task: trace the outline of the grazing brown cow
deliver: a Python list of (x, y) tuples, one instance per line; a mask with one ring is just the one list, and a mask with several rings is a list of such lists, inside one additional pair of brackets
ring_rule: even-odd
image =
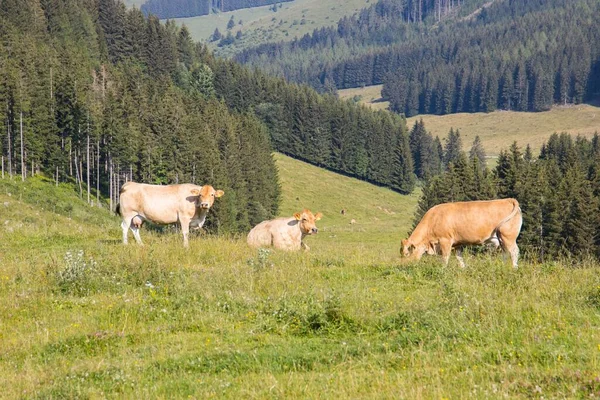
[(516, 240), (520, 232), (522, 221), (521, 209), (517, 200), (510, 198), (497, 200), (446, 203), (435, 206), (428, 210), (408, 239), (402, 241), (402, 251), (404, 256), (419, 260), (424, 253), (433, 254), (441, 253), (446, 265), (448, 264), (451, 248), (456, 247), (456, 256), (461, 266), (465, 266), (462, 256), (461, 246), (490, 243), (509, 253), (512, 261), (513, 267), (517, 268), (519, 252)]
[(203, 226), (208, 212), (217, 197), (221, 197), (225, 193), (221, 190), (216, 190), (210, 185), (199, 186), (193, 184), (155, 185), (127, 182), (121, 187), (119, 204), (117, 206), (117, 213), (122, 216), (123, 243), (128, 244), (128, 229), (131, 229), (138, 244), (142, 244), (139, 229), (145, 219), (154, 223), (163, 224), (179, 223), (183, 234), (184, 246), (188, 247), (188, 238), (189, 228), (198, 229)]
[(305, 244), (303, 240), (305, 236), (317, 233), (316, 221), (321, 220), (322, 214), (318, 213), (314, 216), (310, 210), (306, 209), (299, 213), (295, 213), (292, 218), (286, 217), (279, 218), (262, 222), (253, 228), (249, 233), (247, 239), (248, 244), (254, 247), (258, 247), (273, 246), (278, 249), (285, 250), (309, 250), (309, 247)]

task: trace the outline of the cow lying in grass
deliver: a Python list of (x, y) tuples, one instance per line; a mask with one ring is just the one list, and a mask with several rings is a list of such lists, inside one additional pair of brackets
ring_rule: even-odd
[(520, 232), (522, 221), (521, 209), (516, 199), (501, 199), (499, 200), (459, 202), (439, 204), (427, 211), (408, 239), (402, 241), (402, 252), (404, 256), (414, 260), (419, 260), (424, 253), (433, 254), (441, 254), (447, 266), (452, 248), (456, 248), (456, 256), (461, 266), (465, 266), (461, 250), (462, 246), (491, 243), (509, 253), (514, 269), (518, 264), (519, 250), (516, 240)]
[(185, 247), (188, 247), (188, 235), (190, 226), (196, 229), (200, 228), (204, 225), (207, 214), (214, 202), (215, 198), (221, 197), (225, 193), (221, 190), (216, 190), (210, 185), (199, 186), (191, 184), (161, 185), (155, 185), (127, 182), (122, 187), (120, 193), (120, 201), (115, 211), (122, 217), (123, 243), (128, 244), (128, 228), (132, 231), (137, 243), (142, 244), (139, 230), (144, 220), (160, 224), (169, 224), (178, 222), (181, 227)]
[(293, 217), (286, 217), (265, 221), (254, 227), (249, 233), (247, 239), (248, 244), (254, 247), (263, 247), (272, 246), (278, 249), (292, 251), (301, 250), (299, 249), (309, 250), (309, 247), (303, 242), (304, 236), (315, 234), (319, 231), (316, 226), (316, 222), (323, 216), (320, 212), (314, 216), (310, 210), (306, 209), (299, 213), (295, 213)]

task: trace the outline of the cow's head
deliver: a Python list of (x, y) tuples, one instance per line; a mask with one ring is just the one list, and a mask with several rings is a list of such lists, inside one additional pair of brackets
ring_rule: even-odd
[(313, 215), (311, 211), (306, 209), (299, 213), (295, 213), (294, 218), (299, 221), (299, 226), (302, 233), (306, 235), (317, 234), (318, 230), (316, 226), (316, 221), (320, 220), (322, 216), (320, 212), (315, 215)]
[(192, 195), (199, 196), (196, 203), (198, 207), (208, 210), (213, 204), (216, 198), (220, 197), (224, 194), (224, 190), (215, 190), (212, 186), (208, 185), (204, 185), (199, 189), (192, 189)]
[(425, 252), (430, 255), (435, 255), (437, 252), (437, 245), (431, 242), (415, 244), (409, 239), (402, 240), (402, 249), (401, 249), (403, 257), (409, 257), (413, 259), (419, 260)]

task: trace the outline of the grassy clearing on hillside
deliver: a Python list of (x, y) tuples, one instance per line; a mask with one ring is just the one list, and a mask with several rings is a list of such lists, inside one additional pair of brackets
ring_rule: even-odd
[[(464, 150), (469, 150), (476, 135), (479, 135), (486, 151), (490, 156), (496, 156), (502, 149), (506, 149), (516, 140), (523, 148), (529, 143), (534, 151), (538, 152), (544, 142), (554, 133), (568, 132), (573, 135), (582, 135), (590, 138), (596, 132), (600, 132), (600, 107), (584, 104), (564, 107), (558, 106), (549, 111), (536, 113), (525, 112), (498, 111), (491, 113), (463, 113), (440, 116), (436, 115), (420, 115), (406, 119), (410, 129), (418, 119), (423, 119), (427, 130), (442, 139), (446, 137), (450, 128), (459, 129), (463, 140)], [(387, 108), (388, 102), (380, 102), (382, 85), (360, 88), (339, 90), (339, 97), (345, 99), (360, 98), (359, 102), (375, 109)]]
[[(454, 259), (446, 269), (434, 258), (415, 264), (399, 263), (397, 241), (409, 225), (416, 198), (397, 194), (277, 155), (284, 193), (281, 215), (287, 215), (305, 206), (324, 213), (318, 236), (309, 238), (310, 253), (265, 252), (248, 248), (242, 239), (204, 236), (192, 238), (189, 251), (182, 248), (180, 235), (143, 231), (146, 246), (121, 246), (118, 218), (107, 211), (89, 208), (68, 185), (55, 186), (35, 178), (24, 184), (0, 181), (0, 385), (6, 398), (70, 398), (93, 397), (143, 398), (500, 398), (585, 398), (600, 394), (600, 276), (594, 263), (568, 267), (558, 263), (535, 265), (525, 263), (515, 272), (497, 256), (468, 257), (468, 268), (459, 270)], [(343, 206), (349, 211), (345, 218), (338, 212)], [(348, 218), (355, 218), (358, 224), (348, 225)]]
[(489, 113), (480, 113), (470, 114), (464, 113), (441, 116), (426, 115), (409, 118), (407, 122), (411, 127), (418, 118), (423, 118), (427, 130), (440, 137), (446, 137), (451, 126), (460, 130), (465, 150), (469, 149), (476, 135), (479, 135), (488, 154), (497, 155), (502, 149), (506, 149), (516, 140), (523, 148), (529, 143), (534, 151), (538, 152), (544, 142), (554, 133), (568, 132), (574, 136), (581, 135), (590, 138), (596, 132), (600, 132), (600, 107), (583, 104), (568, 107), (556, 107), (549, 111), (536, 113), (500, 111)]
[(124, 4), (128, 7), (132, 7), (134, 6), (138, 8), (142, 8), (140, 7), (148, 0), (123, 0)]
[(366, 105), (376, 110), (387, 110), (389, 106), (389, 101), (382, 101), (381, 92), (383, 85), (374, 85), (360, 88), (354, 88), (338, 90), (338, 95), (341, 99), (345, 99), (357, 101), (358, 103)]
[[(282, 7), (276, 12), (269, 10), (270, 6), (258, 7), (196, 17), (174, 19), (179, 24), (184, 24), (188, 27), (193, 38), (198, 41), (205, 41), (211, 36), (217, 27), (223, 34), (227, 33), (226, 25), (233, 14), (236, 25), (232, 30), (234, 35), (241, 29), (244, 36), (230, 48), (220, 49), (216, 48), (216, 42), (211, 45), (220, 55), (230, 55), (246, 47), (252, 47), (266, 42), (285, 41), (300, 37), (322, 27), (336, 25), (340, 18), (351, 15), (370, 5), (369, 0), (347, 0), (342, 3), (332, 0), (294, 0), (296, 1), (281, 3)], [(243, 25), (237, 25), (238, 20), (243, 20)]]

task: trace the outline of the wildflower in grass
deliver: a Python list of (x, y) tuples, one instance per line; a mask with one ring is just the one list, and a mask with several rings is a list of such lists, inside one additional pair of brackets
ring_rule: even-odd
[(64, 255), (65, 267), (57, 273), (56, 278), (59, 287), (65, 292), (72, 292), (76, 294), (84, 295), (90, 292), (87, 284), (90, 274), (94, 272), (97, 266), (96, 262), (91, 256), (86, 260), (83, 250), (79, 250), (75, 253), (68, 251)]

